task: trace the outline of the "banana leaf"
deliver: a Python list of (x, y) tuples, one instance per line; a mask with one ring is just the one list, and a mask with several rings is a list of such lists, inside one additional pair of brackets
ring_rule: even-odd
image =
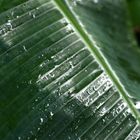
[(125, 0), (58, 0), (5, 0), (1, 0), (0, 3), (0, 91), (0, 139), (3, 140), (115, 140), (133, 140), (140, 139), (140, 116), (137, 107), (139, 108), (140, 92), (140, 52), (135, 40), (132, 32), (131, 23), (128, 11), (128, 7)]

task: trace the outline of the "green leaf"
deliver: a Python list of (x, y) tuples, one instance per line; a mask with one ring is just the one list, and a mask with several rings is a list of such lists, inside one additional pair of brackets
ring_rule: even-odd
[(140, 1), (138, 0), (127, 0), (128, 2), (128, 6), (132, 21), (133, 25), (133, 26), (138, 27), (140, 26), (140, 11), (139, 13), (140, 5)]
[[(12, 1), (2, 1), (2, 9), (0, 15), (0, 106), (0, 139), (5, 140), (29, 140), (78, 140), (94, 140), (113, 140), (111, 139), (120, 140), (132, 140), (140, 138), (140, 128), (138, 122), (140, 121), (139, 114), (128, 94), (139, 101), (139, 67), (139, 51), (137, 47), (133, 46), (135, 43), (129, 27), (129, 18), (127, 14), (127, 10), (124, 2), (118, 0), (117, 2), (108, 0), (98, 1), (89, 0), (85, 1), (74, 0), (69, 0), (65, 1), (61, 0), (37, 0), (21, 1), (16, 0)], [(118, 17), (114, 21), (114, 15)]]

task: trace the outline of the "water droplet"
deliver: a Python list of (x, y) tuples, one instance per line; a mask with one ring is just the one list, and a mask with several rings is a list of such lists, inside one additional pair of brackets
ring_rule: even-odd
[(18, 140), (21, 140), (21, 137), (18, 137)]
[(42, 119), (44, 118), (40, 118), (40, 120), (41, 124), (42, 124), (44, 120)]
[[(69, 91), (70, 94), (74, 92), (75, 88), (73, 87), (74, 88), (70, 88)], [(74, 96), (76, 94), (72, 94), (71, 97), (72, 97), (72, 95)]]
[(71, 25), (69, 23), (66, 28), (66, 30), (68, 33), (72, 33), (73, 31), (73, 29)]
[(51, 78), (55, 77), (55, 74), (53, 73), (48, 74), (51, 76), (49, 77), (53, 77)]
[(50, 114), (52, 117), (54, 115), (51, 111)]
[(101, 109), (103, 110), (100, 111), (100, 116), (103, 116), (107, 111), (107, 109), (105, 107)]
[(63, 19), (60, 21), (63, 25), (67, 25), (69, 23), (65, 20), (67, 19)]
[(28, 13), (29, 15), (30, 16), (33, 18), (36, 18), (36, 15), (34, 13), (30, 12)]
[(43, 67), (43, 64), (40, 64), (39, 67)]
[(38, 77), (39, 80), (41, 78), (41, 74), (39, 74)]
[(73, 67), (74, 69), (74, 66), (71, 60), (69, 63), (72, 69)]
[(6, 23), (6, 25), (10, 31), (11, 30), (13, 29), (11, 22), (11, 20), (7, 20), (9, 21)]
[(136, 102), (135, 108), (136, 107), (138, 109), (140, 109), (140, 102)]
[(14, 11), (11, 11), (11, 16), (14, 16)]
[(77, 6), (78, 3), (82, 1), (83, 0), (73, 0), (73, 6)]
[(127, 112), (130, 113), (131, 113), (131, 111), (128, 107)]
[(41, 79), (43, 81), (47, 81), (49, 79), (48, 75), (44, 75)]
[(95, 2), (93, 3), (98, 3), (98, 0), (92, 0)]
[(76, 125), (75, 130), (79, 128), (78, 127), (80, 126)]
[(33, 135), (33, 131), (29, 131), (31, 132), (29, 133)]
[(50, 59), (54, 59), (55, 57), (55, 55), (54, 55), (50, 57), (52, 58)]
[(105, 119), (101, 120), (104, 122), (105, 122)]
[(36, 18), (36, 15), (34, 14), (31, 16), (34, 18)]
[(30, 17), (32, 14), (31, 12), (28, 13)]
[(74, 97), (75, 97), (75, 94), (72, 94), (69, 96)]
[(32, 80), (31, 80), (27, 83), (32, 84)]
[(27, 50), (25, 46), (23, 46), (24, 51), (27, 52)]

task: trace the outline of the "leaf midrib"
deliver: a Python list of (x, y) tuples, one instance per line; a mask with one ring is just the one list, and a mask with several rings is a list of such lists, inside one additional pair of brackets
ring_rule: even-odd
[(92, 39), (88, 37), (88, 36), (84, 29), (79, 25), (78, 21), (72, 12), (72, 11), (69, 10), (68, 5), (66, 8), (66, 6), (62, 0), (53, 0), (54, 3), (59, 10), (69, 22), (72, 26), (77, 34), (78, 34), (82, 41), (88, 48), (93, 56), (94, 57), (95, 57), (97, 61), (107, 74), (113, 82), (119, 92), (124, 100), (126, 102), (132, 113), (137, 120), (140, 125), (140, 115), (138, 111), (135, 107), (132, 101), (128, 98), (128, 94), (121, 83), (118, 78), (109, 65), (107, 61), (105, 61), (105, 59), (103, 55), (101, 54), (93, 43)]

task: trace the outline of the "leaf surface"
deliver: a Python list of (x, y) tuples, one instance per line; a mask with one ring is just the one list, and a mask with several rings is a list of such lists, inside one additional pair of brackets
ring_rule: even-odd
[[(84, 140), (104, 140), (121, 139), (132, 140), (140, 137), (139, 133), (140, 129), (137, 122), (138, 112), (134, 107), (131, 99), (122, 97), (118, 90), (108, 76), (107, 70), (100, 62), (100, 58), (97, 59), (96, 52), (93, 52), (86, 41), (77, 29), (79, 26), (74, 26), (64, 10), (57, 6), (56, 2), (48, 0), (30, 0), (23, 3), (17, 3), (9, 8), (5, 8), (5, 10), (1, 10), (0, 17), (0, 74), (1, 78), (0, 83), (0, 139), (5, 140), (21, 140), (26, 139), (37, 140), (75, 140), (79, 139)], [(96, 32), (92, 32), (95, 37), (94, 41), (101, 43), (99, 39), (105, 39), (107, 43), (111, 46), (106, 49), (114, 52), (113, 41), (106, 35), (105, 37), (105, 26), (101, 27), (92, 25)], [(79, 11), (86, 8), (87, 10), (86, 4), (82, 5), (78, 3), (80, 9), (75, 11), (75, 15), (79, 16), (78, 11), (85, 14), (79, 21), (83, 22), (82, 18), (85, 18), (87, 23), (89, 21), (87, 16), (89, 13)], [(107, 50), (104, 55), (107, 61), (112, 65), (112, 61), (106, 56)], [(104, 52), (105, 45), (104, 40), (103, 41), (101, 52)], [(92, 22), (92, 17), (96, 17), (96, 9), (90, 19)], [(100, 15), (97, 19), (101, 22), (104, 21)], [(89, 31), (85, 25), (84, 31)], [(124, 32), (129, 30), (123, 28)], [(128, 111), (130, 108), (133, 113)], [(74, 17), (75, 23), (77, 23), (77, 21)], [(91, 25), (87, 27), (91, 29)], [(115, 57), (112, 52), (112, 57)], [(97, 33), (101, 34), (99, 37)], [(123, 35), (128, 35), (124, 33)], [(133, 63), (138, 63), (137, 61)]]

